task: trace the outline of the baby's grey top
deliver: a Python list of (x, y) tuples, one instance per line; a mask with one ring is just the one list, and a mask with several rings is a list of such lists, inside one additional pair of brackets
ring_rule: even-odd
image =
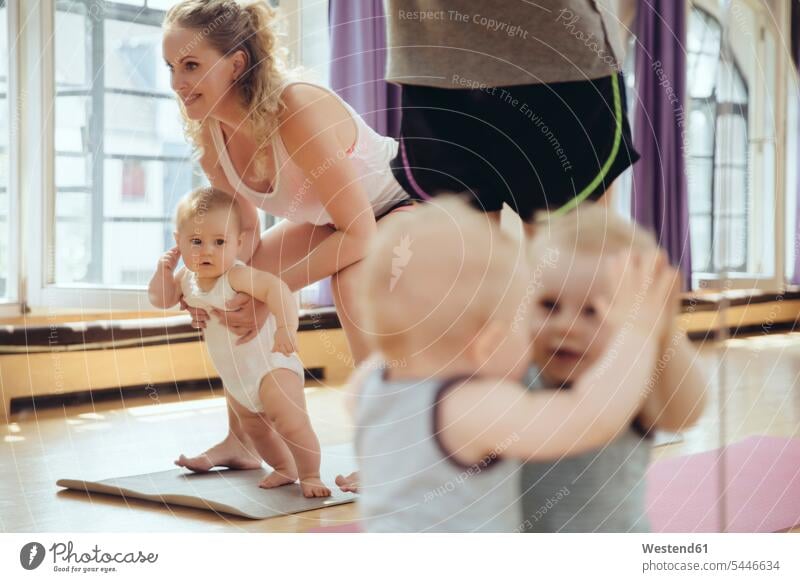
[(388, 381), (384, 370), (377, 369), (364, 381), (356, 406), (356, 445), (360, 474), (359, 508), (367, 532), (517, 532), (520, 525), (519, 485), (519, 462), (499, 459), (502, 442), (495, 453), (473, 466), (465, 466), (456, 461), (440, 441), (440, 407), (443, 396), (462, 382), (465, 378)]

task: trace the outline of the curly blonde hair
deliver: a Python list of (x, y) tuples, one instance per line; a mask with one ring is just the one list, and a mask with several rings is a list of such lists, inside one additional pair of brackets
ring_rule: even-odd
[[(277, 13), (263, 0), (252, 0), (244, 3), (234, 0), (184, 0), (170, 9), (165, 16), (164, 27), (176, 26), (197, 31), (191, 43), (181, 50), (187, 53), (200, 42), (205, 41), (226, 58), (239, 50), (245, 53), (247, 60), (245, 71), (236, 81), (242, 103), (248, 112), (248, 120), (252, 134), (265, 137), (259, 141), (254, 160), (254, 171), (259, 178), (264, 178), (266, 159), (265, 153), (278, 126), (278, 116), (283, 106), (280, 93), (287, 75), (284, 50), (280, 46), (275, 28)], [(183, 104), (179, 99), (179, 105), (184, 125), (184, 130), (198, 157), (203, 155), (203, 145), (201, 137), (204, 122), (190, 119)]]

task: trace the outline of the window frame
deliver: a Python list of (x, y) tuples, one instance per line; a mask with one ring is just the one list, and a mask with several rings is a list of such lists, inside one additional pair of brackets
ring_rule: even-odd
[[(786, 287), (784, 237), (785, 178), (784, 174), (786, 149), (785, 115), (786, 88), (780, 80), (787, 66), (786, 57), (777, 40), (788, 37), (789, 14), (781, 2), (769, 16), (764, 6), (753, 0), (737, 0), (747, 5), (756, 16), (756, 29), (758, 33), (756, 55), (758, 64), (765, 64), (766, 50), (765, 34), (768, 30), (774, 40), (774, 69), (776, 82), (774, 87), (766, 88), (762, 78), (758, 77), (754, 80), (745, 79), (750, 97), (748, 104), (748, 142), (757, 148), (748, 172), (751, 185), (748, 194), (748, 208), (752, 210), (748, 223), (748, 269), (752, 268), (753, 262), (761, 260), (758, 234), (762, 239), (770, 235), (762, 229), (767, 217), (762, 190), (766, 175), (765, 160), (763, 145), (767, 140), (774, 144), (772, 232), (774, 236), (772, 274), (758, 275), (753, 272), (743, 273), (722, 272), (716, 273), (692, 272), (692, 285), (694, 289), (724, 290), (729, 289), (753, 289), (772, 292)], [(687, 20), (691, 11), (695, 6), (711, 15), (723, 24), (726, 20), (720, 12), (719, 3), (713, 0), (690, 0), (686, 2)], [(774, 135), (770, 138), (765, 137), (765, 128), (761, 127), (768, 98), (772, 100), (772, 107), (774, 114)], [(723, 44), (727, 32), (723, 25)], [(763, 67), (755, 74), (764, 75)]]
[[(749, 185), (753, 170), (749, 153), (751, 143), (750, 132), (750, 89), (735, 55), (725, 43), (721, 24), (718, 18), (695, 3), (690, 9), (692, 13), (699, 13), (705, 21), (711, 21), (720, 28), (721, 42), (718, 55), (710, 55), (700, 50), (697, 54), (698, 59), (703, 56), (717, 57), (717, 80), (721, 76), (721, 67), (728, 67), (737, 79), (741, 79), (746, 97), (745, 104), (741, 104), (722, 100), (719, 87), (715, 86), (707, 97), (686, 96), (690, 122), (692, 115), (696, 110), (703, 112), (707, 109), (713, 109), (713, 114), (709, 121), (711, 135), (710, 154), (700, 154), (687, 151), (687, 168), (692, 167), (692, 163), (703, 160), (710, 165), (710, 186), (708, 212), (692, 212), (691, 191), (689, 213), (690, 229), (693, 220), (699, 218), (707, 219), (709, 226), (709, 260), (713, 268), (717, 256), (716, 236), (718, 224), (723, 221), (730, 223), (737, 219), (743, 220), (747, 227), (744, 234), (745, 261), (741, 271), (731, 271), (728, 275), (747, 276), (749, 266), (748, 259), (751, 255), (751, 231), (752, 222), (747, 202), (751, 189)], [(738, 168), (744, 171), (745, 185), (745, 208), (741, 215), (726, 214), (716, 210), (718, 170), (722, 175), (726, 169)], [(719, 134), (726, 117), (737, 117), (744, 122), (746, 151), (744, 164), (733, 164), (728, 160), (723, 160), (717, 150)], [(718, 271), (699, 270), (693, 256), (693, 269), (696, 274), (718, 273)]]
[[(26, 23), (26, 34), (20, 37), (16, 30), (12, 38), (22, 39), (25, 49), (17, 61), (31, 72), (25, 79), (25, 94), (35, 96), (28, 103), (21, 134), (30, 137), (22, 148), (16, 148), (23, 155), (18, 172), (10, 172), (14, 176), (26, 175), (33, 177), (17, 190), (26, 202), (24, 227), (22, 237), (18, 232), (16, 238), (27, 251), (29, 258), (25, 261), (28, 267), (20, 297), (26, 297), (26, 303), (10, 307), (10, 314), (17, 314), (29, 304), (40, 310), (49, 311), (57, 309), (148, 311), (155, 310), (149, 303), (146, 289), (132, 286), (114, 286), (73, 283), (56, 283), (48, 272), (50, 264), (48, 249), (54, 249), (56, 228), (55, 206), (56, 198), (55, 175), (55, 67), (54, 46), (51, 40), (55, 31), (56, 2), (42, 2), (38, 0), (20, 0), (21, 21)], [(291, 64), (302, 62), (302, 43), (299, 35), (302, 17), (300, 0), (270, 0), (271, 5), (280, 7), (285, 23), (284, 45), (290, 49)], [(277, 222), (260, 211), (262, 228), (266, 228)], [(131, 14), (136, 14), (137, 9), (131, 6)], [(4, 307), (0, 304), (0, 316)]]
[(23, 260), (23, 246), (17, 243), (21, 240), (23, 212), (21, 204), (19, 182), (20, 144), (24, 129), (22, 125), (23, 104), (19, 84), (19, 6), (17, 2), (5, 1), (8, 48), (8, 89), (6, 101), (6, 112), (8, 116), (8, 178), (7, 191), (9, 204), (8, 211), (8, 249), (7, 297), (0, 299), (0, 316), (16, 315), (25, 310), (24, 274), (22, 270)]
[[(92, 114), (88, 120), (88, 150), (77, 153), (66, 151), (54, 151), (53, 162), (54, 168), (58, 157), (89, 159), (91, 167), (91, 176), (88, 180), (92, 186), (57, 187), (54, 176), (51, 185), (53, 195), (50, 203), (54, 209), (59, 192), (85, 192), (91, 196), (92, 213), (91, 220), (92, 225), (91, 260), (88, 267), (92, 278), (102, 278), (105, 228), (109, 223), (117, 222), (130, 223), (135, 221), (105, 215), (105, 197), (96, 195), (98, 191), (105, 191), (107, 182), (106, 163), (111, 160), (149, 162), (191, 162), (190, 157), (164, 155), (122, 154), (109, 152), (106, 147), (106, 102), (109, 96), (128, 96), (167, 100), (174, 100), (174, 95), (170, 92), (121, 88), (106, 85), (104, 80), (105, 52), (105, 26), (107, 21), (132, 22), (148, 26), (161, 27), (160, 11), (145, 11), (132, 5), (113, 3), (104, 5), (101, 17), (92, 16), (93, 1), (87, 0), (55, 0), (52, 16), (54, 24), (57, 11), (63, 10), (59, 4), (86, 4), (86, 23), (91, 29), (91, 68), (88, 72), (89, 85), (58, 89), (56, 85), (53, 100), (53, 112), (59, 97), (84, 97), (90, 100)], [(115, 285), (92, 283), (56, 283), (53, 265), (46, 264), (44, 278), (47, 285), (59, 288), (66, 288), (141, 291), (140, 286)], [(47, 231), (54, 247), (57, 243), (54, 232), (58, 227), (58, 216)], [(170, 217), (145, 219), (149, 223), (169, 224)], [(100, 54), (102, 59), (101, 64), (97, 67), (96, 58)]]

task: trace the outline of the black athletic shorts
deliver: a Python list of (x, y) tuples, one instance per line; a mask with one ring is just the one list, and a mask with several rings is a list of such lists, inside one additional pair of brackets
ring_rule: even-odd
[(412, 198), (426, 200), (443, 192), (465, 192), (477, 208), (487, 212), (501, 210), (504, 201), (526, 221), (531, 221), (538, 210), (565, 212), (585, 200), (597, 200), (620, 174), (640, 158), (632, 144), (622, 76), (617, 75), (584, 81), (473, 89), (445, 89), (422, 86), (404, 85), (402, 95), (403, 113), (399, 152), (391, 164), (395, 177)]

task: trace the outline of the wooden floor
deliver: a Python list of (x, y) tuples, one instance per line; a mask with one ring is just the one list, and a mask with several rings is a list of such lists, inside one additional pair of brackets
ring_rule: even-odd
[[(58, 490), (54, 481), (67, 475), (94, 479), (166, 470), (179, 452), (196, 453), (224, 436), (227, 418), (222, 398), (209, 398), (181, 401), (175, 396), (162, 398), (156, 403), (149, 399), (16, 414), (10, 425), (0, 426), (0, 532), (102, 531), (117, 532), (151, 532), (300, 531), (357, 520), (356, 503), (289, 516), (259, 521), (214, 514), (203, 510), (168, 508), (150, 502), (124, 501), (116, 497), (94, 496), (90, 502), (85, 494)], [(701, 353), (713, 374), (709, 404), (699, 425), (685, 434), (682, 442), (660, 447), (654, 450), (653, 459), (709, 450), (756, 433), (800, 438), (800, 334), (782, 334), (706, 344)], [(308, 387), (307, 394), (313, 422), (324, 446), (348, 442), (353, 434), (344, 412), (342, 391), (334, 387)]]

